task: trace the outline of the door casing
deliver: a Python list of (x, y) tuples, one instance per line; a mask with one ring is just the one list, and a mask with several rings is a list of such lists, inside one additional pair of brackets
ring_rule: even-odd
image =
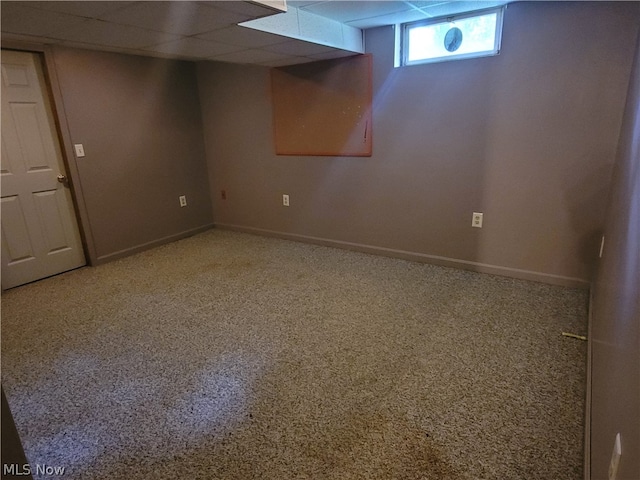
[(2, 40), (2, 50), (13, 50), (39, 54), (44, 77), (46, 90), (50, 101), (53, 117), (62, 155), (62, 159), (70, 182), (70, 190), (87, 265), (94, 265), (98, 264), (96, 251), (83, 192), (76, 158), (73, 152), (73, 143), (65, 112), (63, 97), (56, 70), (54, 47), (44, 45), (18, 41), (8, 41)]

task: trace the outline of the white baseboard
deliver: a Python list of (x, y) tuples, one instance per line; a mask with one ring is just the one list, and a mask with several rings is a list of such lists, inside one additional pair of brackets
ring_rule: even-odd
[(587, 334), (587, 358), (586, 387), (584, 429), (584, 480), (591, 480), (591, 461), (590, 457), (591, 447), (591, 419), (592, 397), (592, 326), (593, 304), (593, 288), (589, 293), (588, 319)]
[(589, 282), (578, 278), (568, 277), (500, 266), (486, 264), (475, 262), (389, 248), (309, 236), (236, 225), (220, 223), (214, 223), (216, 228), (231, 230), (321, 245), (408, 260), (437, 265), (463, 269), (477, 272), (486, 273), (568, 287), (587, 289), (591, 286)]
[(201, 233), (214, 227), (213, 223), (202, 226), (165, 237), (149, 242), (125, 249), (104, 255), (98, 256), (96, 261), (93, 265), (99, 265), (140, 252), (168, 243), (195, 235), (196, 234)]

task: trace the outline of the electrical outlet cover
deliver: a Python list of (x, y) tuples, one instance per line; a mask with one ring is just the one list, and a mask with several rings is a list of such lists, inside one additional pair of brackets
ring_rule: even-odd
[(483, 213), (477, 212), (473, 212), (472, 219), (472, 227), (481, 228), (482, 228), (483, 222)]

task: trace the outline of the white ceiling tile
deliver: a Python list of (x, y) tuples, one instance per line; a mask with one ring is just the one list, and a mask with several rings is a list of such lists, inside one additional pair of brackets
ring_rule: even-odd
[(326, 0), (322, 1), (323, 0), (291, 0), (287, 2), (287, 5), (292, 6), (296, 8), (304, 7), (310, 5), (322, 3), (325, 3)]
[(122, 53), (129, 54), (136, 54), (137, 50), (128, 48), (100, 45), (89, 44), (84, 42), (65, 41), (61, 44), (66, 47), (83, 49)]
[(429, 18), (426, 14), (419, 9), (402, 12), (368, 18), (353, 20), (345, 23), (347, 25), (363, 29), (409, 22)]
[(319, 2), (301, 7), (301, 10), (330, 18), (340, 22), (348, 22), (357, 19), (367, 18), (410, 10), (414, 7), (403, 1), (328, 1), (326, 2)]
[[(186, 59), (190, 57), (160, 52), (155, 52), (147, 50), (134, 50), (129, 53), (141, 56), (157, 58), (168, 59)], [(198, 57), (193, 57), (194, 60), (198, 59)]]
[(446, 16), (458, 13), (473, 11), (498, 6), (508, 2), (499, 0), (497, 1), (468, 1), (446, 2), (441, 2), (425, 6), (421, 9), (430, 17)]
[(235, 1), (231, 0), (223, 1), (217, 0), (219, 1), (208, 1), (198, 2), (198, 3), (207, 7), (219, 8), (231, 12), (245, 16), (244, 21), (257, 18), (260, 18), (278, 13), (278, 11), (265, 5), (262, 5), (245, 1)]
[(151, 52), (147, 50), (131, 49), (127, 48), (103, 46), (98, 46), (90, 44), (86, 44), (81, 42), (63, 42), (62, 45), (66, 47), (85, 49), (96, 51), (140, 56), (150, 58), (148, 57), (179, 60), (186, 60), (197, 61), (202, 59), (198, 57), (179, 56), (173, 54), (169, 54), (158, 52)]
[(300, 39), (315, 41), (328, 45), (340, 46), (343, 42), (342, 27), (341, 23), (329, 20), (321, 16), (301, 10), (299, 10), (298, 14), (300, 34)]
[(135, 50), (128, 53), (141, 56), (157, 58), (178, 60), (193, 61), (201, 61), (202, 57), (197, 56), (179, 55), (167, 53), (159, 52), (155, 52), (147, 50)]
[(87, 20), (74, 28), (66, 29), (57, 33), (51, 34), (52, 37), (63, 40), (108, 46), (137, 49), (146, 47), (151, 45), (163, 43), (179, 38), (178, 36), (160, 32), (155, 32), (123, 25), (115, 24), (99, 20)]
[(9, 41), (16, 41), (33, 43), (50, 44), (54, 44), (59, 43), (59, 40), (45, 37), (41, 36), (35, 36), (19, 34), (15, 34), (2, 32), (1, 41), (3, 43)]
[(248, 28), (255, 28), (259, 30), (272, 32), (284, 32), (295, 36), (299, 36), (298, 14), (298, 10), (292, 8), (286, 13), (282, 13), (263, 18), (256, 21), (257, 26), (252, 25), (252, 21), (241, 24)]
[(279, 67), (283, 66), (296, 65), (304, 63), (309, 63), (317, 60), (308, 57), (295, 56), (291, 56), (284, 59), (274, 61), (264, 62), (260, 64), (264, 66), (275, 67)]
[(350, 51), (342, 50), (334, 50), (330, 52), (320, 53), (322, 54), (308, 55), (312, 58), (318, 60), (330, 59), (339, 58), (358, 55)]
[[(132, 2), (120, 1), (29, 1), (28, 6), (45, 10), (90, 18), (97, 18), (101, 15), (106, 13), (124, 8)], [(5, 1), (3, 8), (6, 3)]]
[(212, 57), (211, 60), (239, 63), (259, 63), (277, 61), (279, 61), (289, 57), (288, 56), (259, 49), (249, 49), (241, 51)]
[(251, 0), (252, 3), (258, 3), (263, 4), (276, 10), (280, 12), (286, 12), (287, 10), (287, 0)]
[(427, 8), (432, 6), (450, 3), (450, 0), (448, 1), (426, 0), (427, 1), (419, 0), (411, 0), (407, 1), (407, 3), (416, 8)]
[(237, 25), (233, 25), (226, 28), (196, 36), (205, 40), (225, 43), (233, 45), (243, 46), (248, 48), (253, 47), (258, 47), (286, 42), (289, 38)]
[(51, 33), (69, 28), (87, 21), (85, 18), (31, 8), (23, 3), (9, 2), (2, 2), (1, 7), (1, 27), (3, 32), (15, 33), (29, 35), (41, 35), (45, 36)]
[(195, 38), (184, 38), (159, 45), (147, 47), (143, 49), (163, 53), (193, 57), (208, 58), (218, 55), (242, 50), (245, 48), (219, 43), (209, 42)]
[[(470, 1), (353, 1), (291, 0), (288, 14), (274, 14), (274, 10), (266, 6), (246, 1), (194, 1), (2, 1), (2, 38), (48, 44), (62, 43), (82, 48), (115, 51), (152, 56), (189, 59), (199, 59), (225, 55), (228, 59), (235, 57), (238, 61), (263, 64), (294, 64), (322, 58), (335, 58), (352, 54), (345, 50), (358, 41), (358, 32), (347, 27), (366, 28), (452, 14), (506, 3), (506, 0)], [(234, 23), (267, 16), (265, 20), (270, 26), (269, 33), (238, 26)], [(306, 32), (305, 40), (292, 40), (283, 33), (299, 38)], [(258, 54), (259, 49), (268, 51), (262, 56)]]
[(302, 56), (313, 55), (334, 50), (330, 47), (297, 40), (291, 40), (285, 43), (263, 47), (264, 49), (273, 52), (287, 55)]
[(102, 15), (101, 19), (116, 23), (170, 33), (188, 36), (210, 31), (235, 23), (244, 21), (247, 17), (223, 9), (207, 7), (194, 2), (184, 1), (160, 2), (148, 1), (146, 2), (138, 2), (120, 10)]

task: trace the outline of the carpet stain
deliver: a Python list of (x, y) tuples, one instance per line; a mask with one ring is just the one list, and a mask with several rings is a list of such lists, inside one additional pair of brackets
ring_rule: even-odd
[(445, 448), (427, 436), (424, 432), (408, 421), (390, 413), (365, 412), (352, 412), (340, 425), (332, 425), (313, 439), (301, 445), (305, 455), (322, 465), (323, 478), (359, 479), (372, 478), (391, 478), (400, 480), (421, 479), (456, 479), (461, 478), (458, 472), (447, 459)]
[(561, 330), (585, 334), (587, 293), (552, 286), (216, 230), (96, 267), (89, 267), (2, 293), (2, 382), (30, 461), (70, 467), (65, 478), (100, 480), (186, 479), (221, 480), (275, 479), (350, 480), (362, 479), (437, 480), (577, 480), (581, 477), (586, 345), (560, 336)]

